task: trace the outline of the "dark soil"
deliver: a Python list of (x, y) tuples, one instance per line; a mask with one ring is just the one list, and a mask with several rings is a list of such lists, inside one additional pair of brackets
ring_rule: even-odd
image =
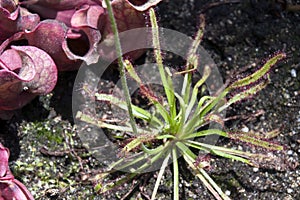
[[(179, 31), (192, 37), (197, 30), (200, 12), (204, 13), (206, 18), (206, 27), (202, 45), (211, 55), (218, 67), (225, 80), (233, 78), (233, 74), (246, 72), (260, 65), (265, 59), (279, 51), (287, 52), (288, 58), (276, 66), (271, 73), (271, 82), (265, 89), (252, 99), (240, 103), (234, 106), (227, 112), (228, 116), (240, 116), (227, 124), (228, 128), (235, 129), (252, 130), (260, 132), (269, 131), (279, 128), (281, 133), (273, 140), (285, 146), (285, 150), (281, 152), (271, 152), (280, 158), (276, 166), (257, 169), (241, 163), (215, 157), (212, 161), (213, 168), (209, 173), (221, 187), (232, 199), (283, 200), (300, 199), (300, 168), (298, 164), (300, 152), (300, 25), (300, 11), (291, 12), (286, 10), (276, 0), (264, 0), (260, 1), (248, 0), (229, 4), (225, 0), (214, 6), (207, 0), (166, 0), (158, 6), (157, 10), (159, 17), (160, 26)], [(14, 118), (9, 121), (1, 121), (1, 132), (0, 139), (11, 151), (10, 166), (15, 176), (25, 184), (33, 194), (36, 199), (119, 199), (129, 191), (131, 183), (106, 196), (98, 196), (93, 191), (93, 187), (88, 180), (101, 166), (81, 145), (77, 135), (78, 131), (73, 123), (71, 106), (73, 83), (76, 76), (76, 72), (61, 73), (57, 86), (51, 94), (37, 98), (21, 110), (17, 112)], [(181, 169), (181, 199), (213, 199), (213, 197), (189, 171), (183, 163)], [(140, 177), (138, 185), (132, 188), (132, 199), (147, 199), (151, 194), (155, 180), (152, 173)], [(164, 183), (159, 189), (159, 199), (172, 199), (171, 177), (173, 173), (168, 169), (165, 176)], [(240, 149), (247, 150), (251, 148), (245, 144), (234, 141), (220, 140), (218, 144)], [(255, 149), (266, 154), (266, 150)], [(300, 5), (299, 1), (291, 2)], [(146, 60), (145, 56), (138, 61)]]

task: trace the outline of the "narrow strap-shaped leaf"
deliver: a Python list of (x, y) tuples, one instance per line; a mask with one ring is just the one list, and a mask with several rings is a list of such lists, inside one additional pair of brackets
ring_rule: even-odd
[(126, 69), (129, 74), (137, 83), (141, 85), (143, 84), (140, 78), (134, 69), (131, 62), (129, 60), (125, 60), (124, 63), (124, 65)]
[(257, 146), (262, 147), (269, 150), (274, 150), (279, 151), (284, 149), (285, 148), (281, 145), (264, 140), (259, 138), (252, 133), (251, 132), (249, 133), (241, 132), (238, 132), (234, 133), (230, 133), (228, 134), (229, 138), (230, 138), (244, 142)]
[[(120, 162), (115, 162), (118, 163), (114, 165), (114, 169), (121, 171), (124, 170), (128, 171), (128, 170), (132, 173), (138, 173), (138, 172), (134, 167), (136, 164), (145, 160), (149, 157), (149, 155), (143, 152), (138, 152), (140, 153), (134, 153), (127, 155), (123, 155), (123, 158), (119, 159), (122, 161)], [(130, 167), (132, 168), (129, 168)], [(126, 169), (127, 168), (129, 169)]]
[(172, 151), (173, 168), (173, 192), (174, 190), (173, 195), (173, 200), (179, 200), (179, 173), (178, 162), (176, 148), (173, 148)]
[(157, 110), (157, 113), (161, 115), (163, 118), (166, 124), (170, 125), (171, 120), (172, 120), (170, 115), (164, 106), (163, 106), (159, 103), (155, 103), (154, 105)]
[(149, 156), (151, 155), (146, 154), (144, 155), (148, 156), (147, 163), (146, 161), (143, 165), (136, 169), (137, 174), (138, 173), (142, 173), (144, 169), (145, 169), (152, 166), (157, 160), (167, 156), (170, 154), (171, 146), (169, 146), (170, 144), (170, 142), (167, 142), (163, 145), (165, 145), (165, 148), (161, 149), (163, 150), (161, 151), (156, 154)]
[(213, 150), (212, 148), (211, 153), (225, 158), (226, 158), (242, 162), (248, 164), (252, 165), (252, 163), (247, 159), (234, 155), (222, 152), (223, 151)]
[(96, 192), (100, 193), (101, 194), (105, 193), (114, 189), (115, 188), (116, 188), (129, 181), (134, 178), (137, 174), (135, 173), (130, 173), (132, 174), (128, 174), (124, 177), (113, 182), (105, 183), (100, 183), (96, 184), (94, 188)]
[[(198, 170), (200, 171), (200, 172), (204, 177), (211, 186), (212, 184), (212, 186), (217, 192), (221, 197), (224, 200), (230, 200), (230, 199), (222, 190), (214, 180), (208, 175), (204, 169), (199, 168)], [(217, 198), (217, 196), (214, 196), (218, 199), (219, 197)]]
[[(102, 121), (93, 119), (92, 117), (83, 113), (79, 111), (76, 115), (76, 118), (81, 120), (82, 121), (90, 124), (95, 125), (101, 128), (106, 128), (118, 131), (127, 132), (133, 132), (131, 127), (116, 125), (111, 124), (103, 122)], [(145, 130), (142, 131), (145, 133), (147, 133), (147, 131)]]
[(202, 40), (204, 34), (205, 24), (205, 19), (204, 15), (201, 14), (199, 18), (200, 18), (200, 22), (201, 22), (198, 30), (194, 39), (191, 48), (190, 46), (189, 56), (195, 55), (198, 48)]
[(176, 130), (173, 131), (176, 133), (180, 133), (184, 125), (184, 123), (186, 112), (186, 106), (187, 106), (184, 101), (184, 100), (179, 94), (175, 93), (175, 95), (179, 102), (180, 106), (180, 111), (176, 117), (176, 122), (177, 124), (175, 126)]
[(156, 154), (163, 150), (164, 146), (162, 145), (161, 145), (153, 149), (151, 149), (147, 148), (142, 142), (141, 147), (141, 149), (147, 154), (152, 155)]
[(176, 142), (176, 145), (179, 149), (182, 155), (186, 155), (194, 160), (195, 160), (197, 156), (192, 152), (190, 148), (188, 148), (188, 146), (182, 142)]
[(124, 63), (126, 69), (130, 76), (139, 84), (141, 92), (153, 103), (159, 103), (158, 99), (153, 95), (153, 93), (150, 88), (149, 88), (145, 85), (144, 84), (139, 76), (136, 72), (134, 68), (129, 60), (125, 60)]
[(186, 66), (186, 68), (184, 72), (185, 73), (183, 85), (181, 93), (186, 104), (188, 101), (190, 93), (191, 80), (192, 74), (191, 72), (196, 69), (197, 69), (198, 65), (198, 59), (199, 59), (196, 53), (199, 46), (201, 42), (203, 37), (205, 24), (205, 20), (204, 15), (200, 15), (200, 19), (201, 23), (199, 28), (194, 39), (192, 44), (189, 50), (188, 55)]
[(201, 181), (208, 189), (213, 195), (217, 200), (230, 200), (230, 198), (226, 195), (223, 192), (219, 187), (209, 176), (204, 170), (195, 166), (195, 159), (191, 157), (187, 154), (184, 154), (183, 156), (185, 160), (188, 164), (193, 170), (196, 175)]
[(250, 97), (254, 95), (258, 92), (266, 87), (268, 83), (267, 81), (263, 82), (262, 82), (250, 88), (240, 92), (236, 94), (227, 101), (224, 105), (219, 108), (218, 107), (218, 112), (220, 112), (227, 108), (228, 107), (232, 104), (242, 100)]
[(279, 53), (277, 54), (266, 61), (266, 62), (260, 69), (256, 71), (252, 74), (242, 79), (236, 81), (229, 86), (229, 88), (233, 89), (234, 88), (243, 87), (252, 84), (260, 79), (268, 73), (272, 67), (273, 66), (279, 61), (285, 58), (287, 54), (283, 53)]
[(211, 72), (211, 68), (210, 70), (209, 66), (205, 66), (204, 68), (204, 72), (202, 77), (196, 84), (193, 89), (191, 98), (188, 104), (188, 106), (186, 110), (186, 116), (185, 121), (186, 121), (192, 110), (194, 106), (197, 99), (198, 92), (198, 88), (203, 85), (203, 84), (207, 79), (209, 76)]
[(198, 103), (198, 105), (195, 111), (194, 112), (193, 116), (186, 122), (184, 126), (184, 130), (186, 131), (186, 134), (188, 134), (188, 132), (193, 132), (196, 126), (195, 127), (196, 122), (200, 122), (201, 121), (200, 117), (200, 113), (204, 106), (202, 105), (207, 102), (208, 104), (211, 103), (212, 99), (216, 98), (215, 97), (207, 96), (203, 96)]
[(170, 153), (169, 155), (167, 155), (163, 162), (158, 174), (156, 180), (154, 188), (151, 196), (151, 200), (155, 200), (156, 195), (161, 181), (166, 168), (168, 164), (168, 161), (170, 157)]
[[(138, 118), (143, 119), (149, 122), (152, 121), (160, 125), (161, 126), (163, 125), (161, 121), (156, 117), (147, 111), (137, 106), (133, 105), (132, 106), (133, 115)], [(127, 111), (127, 107), (126, 102), (110, 94), (108, 94), (100, 93), (102, 94), (96, 93), (95, 96), (97, 100), (102, 101), (107, 101), (113, 104), (126, 111)]]
[(123, 151), (126, 155), (126, 153), (131, 151), (137, 147), (139, 147), (142, 143), (156, 139), (155, 138), (155, 134), (159, 134), (158, 133), (154, 133), (151, 135), (140, 135), (135, 138), (125, 146), (122, 150), (122, 153)]
[(205, 149), (209, 151), (214, 150), (221, 152), (223, 152), (227, 154), (234, 155), (246, 158), (253, 156), (253, 154), (248, 152), (241, 151), (228, 148), (218, 146), (202, 143), (195, 141), (188, 140), (186, 143), (186, 145), (191, 146), (192, 144), (194, 148), (196, 148)]
[(165, 73), (165, 69), (164, 69), (162, 57), (161, 52), (161, 48), (159, 38), (158, 26), (156, 17), (155, 12), (153, 8), (150, 8), (149, 12), (150, 16), (150, 20), (152, 29), (152, 41), (153, 43), (154, 51), (156, 62), (158, 66), (159, 71), (162, 82), (167, 98), (170, 111), (171, 119), (175, 118), (176, 114), (176, 109), (173, 85), (168, 73)]
[(219, 126), (220, 124), (223, 129), (224, 127), (224, 120), (220, 115), (216, 114), (211, 113), (213, 114), (209, 114), (205, 117), (205, 121), (210, 122), (215, 122), (219, 124)]
[(177, 138), (173, 135), (167, 134), (163, 134), (165, 135), (160, 135), (155, 138), (157, 139), (161, 139), (159, 140), (166, 139), (175, 139)]
[(197, 137), (201, 137), (209, 135), (213, 135), (214, 134), (219, 135), (225, 137), (229, 136), (228, 135), (227, 133), (219, 129), (207, 129), (209, 130), (205, 130), (194, 133), (186, 136), (184, 139), (189, 139)]

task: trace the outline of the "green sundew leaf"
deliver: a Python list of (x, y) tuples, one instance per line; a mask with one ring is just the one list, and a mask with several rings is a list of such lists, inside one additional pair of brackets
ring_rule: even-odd
[(125, 60), (124, 63), (125, 63), (125, 67), (131, 77), (140, 85), (140, 89), (145, 92), (145, 96), (152, 102), (155, 103), (159, 103), (157, 99), (151, 95), (152, 91), (143, 84), (140, 78), (134, 69), (134, 68), (130, 62), (129, 60)]
[(280, 134), (280, 130), (278, 129), (277, 129), (264, 133), (264, 138), (269, 139), (273, 138), (279, 135)]
[(198, 48), (202, 40), (202, 39), (204, 32), (205, 20), (203, 15), (200, 16), (201, 20), (201, 23), (195, 38), (194, 39), (191, 47), (190, 48), (186, 65), (186, 69), (184, 73), (185, 73), (183, 85), (181, 93), (186, 104), (188, 101), (190, 94), (190, 90), (192, 73), (191, 72), (198, 67), (198, 57), (196, 54)]
[[(207, 120), (204, 118), (207, 113), (212, 112), (213, 112), (212, 109), (222, 103), (222, 99), (227, 92), (228, 91), (225, 91), (222, 93), (217, 97), (205, 96), (200, 99), (198, 106), (192, 118), (187, 122), (185, 127), (184, 128), (186, 135), (188, 135), (196, 129), (202, 126), (207, 123)], [(203, 103), (206, 102), (206, 103), (204, 106)]]
[[(220, 199), (226, 200), (230, 200), (230, 199), (215, 182), (215, 180), (214, 182), (212, 178), (211, 180), (211, 178), (206, 172), (206, 171), (200, 168), (201, 169), (198, 169), (200, 172), (208, 182), (217, 192), (221, 197), (222, 198)], [(219, 196), (215, 196), (215, 194), (212, 194), (218, 199), (220, 198)]]
[(188, 55), (195, 55), (198, 48), (202, 40), (204, 34), (205, 24), (205, 20), (204, 15), (200, 15), (200, 22), (201, 22), (198, 30), (194, 39)]
[(209, 135), (213, 135), (214, 134), (219, 135), (224, 137), (228, 137), (228, 134), (225, 132), (221, 130), (217, 129), (207, 129), (209, 130), (205, 130), (194, 133), (186, 136), (184, 139), (189, 139), (197, 137), (201, 137)]
[(203, 96), (198, 103), (197, 107), (194, 113), (193, 117), (198, 116), (203, 108), (212, 103), (213, 101), (216, 97), (208, 96)]
[(175, 118), (176, 114), (176, 109), (174, 93), (174, 89), (173, 87), (171, 78), (168, 72), (166, 77), (165, 69), (163, 65), (163, 61), (162, 59), (160, 43), (159, 38), (158, 26), (156, 17), (155, 12), (153, 8), (150, 8), (149, 11), (150, 19), (152, 30), (152, 40), (156, 62), (158, 66), (160, 75), (165, 92), (168, 102), (170, 109), (171, 120)]
[(177, 129), (173, 131), (176, 133), (181, 132), (182, 129), (184, 125), (184, 123), (186, 112), (186, 106), (187, 106), (184, 101), (184, 100), (179, 94), (175, 93), (175, 95), (179, 102), (180, 106), (180, 111), (176, 117), (175, 120), (176, 118), (177, 123), (176, 127), (173, 128)]
[[(213, 97), (209, 103), (208, 103), (200, 110), (199, 115), (201, 118), (205, 116), (206, 114), (210, 112), (215, 108), (216, 108), (215, 111), (217, 111), (217, 108), (215, 107), (220, 107), (220, 104), (223, 104), (224, 100), (225, 102), (224, 98), (228, 92), (227, 90), (224, 90), (220, 95), (214, 98)], [(219, 110), (218, 112), (220, 112)]]
[(252, 144), (253, 145), (257, 146), (262, 147), (269, 150), (275, 150), (280, 151), (284, 149), (285, 148), (281, 145), (277, 144), (267, 141), (261, 139), (256, 137), (254, 134), (242, 132), (238, 132), (240, 133), (229, 133), (229, 138), (230, 138), (241, 141)]
[(113, 135), (113, 138), (123, 140), (124, 139), (124, 135)]
[(215, 97), (207, 96), (202, 96), (200, 100), (196, 109), (194, 112), (193, 116), (186, 122), (184, 126), (185, 134), (189, 135), (191, 133), (189, 132), (194, 132), (194, 130), (196, 127), (196, 123), (198, 124), (205, 121), (200, 117), (201, 108), (202, 109), (207, 105), (203, 106), (204, 103), (210, 104)]
[[(204, 117), (207, 113), (212, 112), (213, 108), (216, 106), (220, 106), (220, 104), (224, 101), (222, 101), (228, 92), (228, 91), (226, 88), (221, 94), (216, 97), (208, 96), (204, 96), (201, 98), (195, 111), (192, 118), (187, 122), (185, 128), (184, 128), (190, 135), (190, 132), (194, 132), (195, 128), (200, 127), (201, 127), (202, 124), (205, 123)], [(206, 103), (205, 104), (205, 105), (202, 104)]]
[[(148, 122), (150, 122), (158, 124), (158, 126), (162, 126), (163, 124), (160, 120), (149, 112), (137, 106), (133, 105), (132, 104), (133, 115), (138, 118), (141, 119), (145, 120)], [(126, 102), (110, 94), (96, 93), (95, 96), (97, 100), (102, 101), (107, 101), (113, 104), (126, 111), (128, 110), (128, 108)]]
[(175, 139), (177, 138), (173, 135), (165, 134), (161, 135), (160, 135), (155, 138), (160, 140), (164, 139)]
[[(142, 143), (150, 141), (155, 139), (155, 133), (151, 134), (153, 135), (146, 134), (148, 135), (140, 135), (135, 138), (125, 146), (122, 150), (122, 152), (126, 153), (129, 152), (142, 144)], [(158, 134), (157, 132), (156, 134)]]
[(173, 199), (175, 200), (179, 200), (179, 172), (177, 156), (176, 148), (173, 148), (172, 151), (173, 167), (173, 191), (174, 191), (173, 195)]
[(160, 169), (159, 173), (158, 173), (154, 189), (153, 190), (151, 197), (151, 200), (154, 200), (156, 196), (158, 189), (164, 173), (166, 168), (168, 165), (168, 161), (170, 157), (170, 153), (164, 160)]
[[(208, 145), (203, 145), (192, 142), (188, 142), (185, 144), (193, 148), (204, 151), (208, 153), (211, 153), (222, 157), (231, 159), (235, 160), (240, 161), (247, 164), (251, 164), (251, 162), (249, 160), (239, 156), (235, 155), (233, 155), (231, 151), (229, 152), (231, 153), (226, 153), (225, 151), (219, 150), (215, 150), (219, 148), (214, 148), (217, 146), (210, 145), (211, 147), (206, 146)], [(226, 150), (230, 150), (229, 149), (226, 148)], [(241, 154), (241, 153), (242, 152), (238, 153)], [(244, 153), (243, 151), (242, 153)]]
[[(167, 84), (168, 85), (164, 86), (167, 90), (166, 91), (165, 89), (166, 93), (170, 110), (171, 119), (174, 119), (176, 116), (176, 107), (175, 92), (172, 79), (172, 75), (169, 68), (167, 66), (165, 69), (167, 76), (166, 75), (167, 80)], [(167, 94), (168, 91), (169, 94)], [(173, 121), (174, 123), (176, 122), (174, 121)]]
[(102, 194), (112, 190), (113, 189), (133, 179), (137, 174), (133, 173), (129, 174), (128, 173), (125, 177), (120, 179), (113, 182), (105, 183), (100, 183), (96, 184), (96, 186), (94, 188), (96, 192)]
[(186, 115), (185, 122), (188, 118), (188, 117), (190, 114), (194, 106), (197, 99), (198, 91), (199, 87), (203, 85), (203, 84), (207, 79), (209, 76), (211, 72), (211, 71), (210, 67), (206, 65), (204, 68), (204, 72), (202, 77), (196, 84), (193, 89), (191, 98), (189, 102), (188, 106), (186, 110)]
[(159, 146), (154, 149), (151, 149), (147, 148), (142, 142), (141, 147), (141, 149), (147, 154), (151, 155), (156, 154), (163, 150), (164, 146), (162, 145)]
[[(152, 166), (154, 162), (155, 162), (160, 158), (165, 155), (165, 154), (169, 149), (169, 142), (166, 142), (163, 148), (155, 149), (156, 152), (147, 153), (143, 152), (134, 153), (126, 155), (124, 155), (124, 158), (122, 158), (116, 162), (109, 166), (117, 170), (124, 170), (124, 169), (128, 170), (132, 173), (142, 173), (143, 170)], [(141, 162), (145, 164), (143, 164), (137, 168), (136, 167), (138, 166), (133, 166)], [(129, 169), (125, 169), (129, 167), (131, 166), (131, 168)]]
[(207, 149), (205, 150), (210, 151), (214, 150), (219, 152), (223, 152), (224, 153), (241, 157), (248, 158), (252, 156), (253, 156), (253, 154), (248, 152), (241, 151), (228, 148), (217, 146), (212, 145), (204, 143), (201, 143), (196, 141), (188, 140), (187, 142), (186, 140), (186, 145), (191, 146), (195, 148), (202, 149), (200, 150)]
[(224, 128), (224, 122), (223, 118), (219, 115), (215, 114), (209, 114), (205, 117), (205, 121), (210, 122), (215, 122), (221, 125), (222, 128)]
[[(204, 96), (202, 97), (201, 98), (199, 102), (198, 101), (197, 109), (195, 113), (197, 115), (199, 114), (201, 109), (207, 105), (211, 104), (214, 99), (216, 99), (216, 97), (208, 96)], [(202, 104), (206, 103), (205, 104), (205, 105)]]
[[(76, 115), (76, 118), (81, 120), (82, 121), (90, 124), (95, 125), (101, 128), (106, 128), (119, 131), (128, 132), (132, 132), (132, 128), (131, 127), (115, 125), (106, 123), (101, 121), (98, 121), (94, 119), (90, 116), (83, 113), (79, 111)], [(147, 133), (147, 131), (141, 129), (139, 130)]]
[(181, 92), (182, 95), (185, 103), (188, 104), (190, 96), (191, 85), (192, 79), (192, 72), (197, 69), (198, 63), (198, 56), (193, 54), (188, 57), (186, 65), (186, 70), (183, 71), (178, 73), (179, 74), (185, 73), (184, 78), (183, 84)]
[[(157, 109), (157, 113), (161, 115), (163, 118), (166, 124), (170, 124), (172, 119), (171, 118), (171, 117), (165, 107), (163, 106), (159, 103), (154, 103), (155, 108)], [(162, 124), (161, 122), (160, 124)]]
[(229, 86), (229, 88), (233, 89), (234, 88), (242, 87), (246, 86), (255, 82), (261, 78), (268, 73), (272, 66), (273, 66), (279, 61), (285, 58), (287, 54), (283, 53), (278, 53), (278, 54), (267, 60), (265, 64), (258, 70), (252, 74), (242, 79), (236, 81)]
[(172, 145), (171, 147), (170, 142), (166, 142), (164, 147), (161, 151), (156, 154), (155, 154), (150, 158), (152, 159), (150, 159), (148, 154), (144, 154), (148, 156), (147, 162), (146, 162), (140, 167), (136, 169), (137, 174), (138, 173), (143, 172), (141, 171), (149, 167), (150, 167), (159, 159), (163, 157), (165, 157), (169, 155), (170, 153), (171, 148), (172, 150)]
[(268, 82), (266, 81), (267, 82), (262, 82), (241, 92), (236, 94), (227, 101), (224, 105), (219, 108), (218, 107), (218, 112), (220, 112), (227, 108), (228, 107), (232, 104), (242, 100), (250, 97), (254, 95), (258, 92), (263, 89), (267, 86)]
[(242, 162), (248, 164), (252, 165), (252, 163), (247, 159), (234, 155), (222, 152), (223, 151), (213, 150), (212, 148), (211, 153), (225, 158), (226, 158)]
[(180, 153), (181, 151), (182, 155), (186, 155), (194, 160), (195, 160), (197, 156), (190, 150), (190, 148), (182, 142), (177, 142), (176, 145), (180, 150)]
[[(195, 164), (195, 159), (187, 154), (184, 154), (183, 156), (185, 160), (188, 164), (193, 170), (193, 171), (196, 175), (201, 181), (208, 189), (213, 195), (217, 200), (230, 200), (230, 198), (225, 195), (219, 187), (209, 176), (204, 170), (198, 167), (197, 168)], [(204, 176), (202, 175), (203, 173), (204, 175)]]
[(125, 155), (126, 154), (121, 155), (121, 154), (119, 155), (124, 157), (114, 163), (114, 169), (119, 170), (123, 170), (131, 166), (132, 166), (130, 169), (126, 169), (133, 173), (135, 172), (138, 173), (136, 169), (133, 167), (137, 163), (147, 159), (149, 156), (148, 154), (141, 152), (137, 153), (136, 153)]
[(194, 144), (189, 142), (185, 142), (186, 145), (193, 148), (203, 151), (207, 153), (211, 152), (210, 151), (210, 149), (205, 147), (200, 146), (202, 145)]
[[(133, 113), (135, 117), (148, 121), (152, 120), (160, 126), (163, 126), (163, 123), (157, 118), (147, 111), (139, 107), (132, 105)], [(121, 108), (127, 111), (127, 107), (126, 102), (122, 101), (117, 98), (112, 96), (113, 95), (101, 94), (96, 94), (97, 99), (100, 100), (109, 101), (115, 104)], [(163, 117), (165, 121), (170, 122), (171, 122), (172, 118), (169, 115), (167, 111), (160, 103), (160, 102), (152, 98), (148, 95), (146, 95), (149, 100), (153, 102), (155, 105), (157, 109), (159, 114)], [(143, 85), (141, 80), (134, 69), (130, 62), (127, 59), (125, 62), (125, 66), (130, 75), (138, 84)], [(172, 83), (170, 78), (168, 82)], [(175, 105), (175, 102), (171, 103)]]
[(134, 69), (131, 62), (129, 60), (125, 60), (124, 63), (124, 65), (126, 69), (129, 74), (138, 84), (142, 85), (142, 82), (140, 78)]
[(188, 103), (190, 95), (191, 83), (191, 77), (192, 79), (190, 72), (189, 72), (185, 74), (184, 77), (182, 88), (181, 94), (183, 97), (186, 104)]

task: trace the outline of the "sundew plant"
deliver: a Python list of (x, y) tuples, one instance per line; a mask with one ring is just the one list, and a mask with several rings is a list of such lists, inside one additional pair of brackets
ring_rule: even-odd
[[(208, 154), (242, 162), (259, 168), (263, 159), (270, 159), (267, 154), (251, 153), (206, 143), (200, 139), (208, 136), (215, 135), (247, 143), (271, 151), (278, 151), (283, 150), (282, 146), (268, 141), (256, 135), (239, 131), (232, 132), (226, 130), (221, 113), (233, 104), (249, 98), (266, 87), (270, 80), (269, 72), (276, 63), (287, 56), (283, 53), (278, 53), (270, 58), (258, 69), (254, 73), (229, 83), (213, 95), (201, 95), (200, 89), (211, 74), (210, 66), (205, 66), (201, 78), (194, 85), (192, 82), (193, 72), (198, 66), (199, 59), (196, 53), (203, 35), (204, 23), (200, 26), (190, 49), (185, 69), (179, 73), (184, 79), (180, 93), (175, 91), (171, 72), (163, 63), (159, 39), (158, 27), (154, 9), (149, 9), (150, 16), (154, 54), (162, 83), (163, 91), (159, 98), (141, 79), (130, 61), (123, 59), (117, 34), (115, 38), (119, 56), (119, 63), (126, 100), (107, 93), (95, 93), (94, 97), (97, 101), (116, 106), (129, 113), (131, 120), (115, 123), (108, 119), (98, 119), (83, 112), (78, 112), (76, 116), (80, 120), (100, 127), (124, 133), (115, 138), (120, 147), (119, 159), (107, 167), (106, 171), (95, 176), (95, 190), (100, 193), (105, 193), (133, 179), (146, 171), (150, 171), (153, 166), (159, 164), (157, 178), (152, 192), (151, 199), (156, 199), (158, 188), (168, 165), (172, 162), (173, 178), (172, 182), (173, 188), (173, 200), (180, 199), (179, 185), (180, 180), (178, 159), (181, 155), (193, 174), (200, 179), (216, 199), (230, 199), (209, 175), (207, 171), (210, 165), (209, 160), (202, 156)], [(151, 110), (131, 103), (129, 94), (126, 94), (126, 82), (125, 71), (140, 87), (141, 93), (147, 98), (151, 105)], [(109, 175), (117, 171), (127, 172), (113, 181), (108, 180)], [(111, 19), (113, 30), (117, 33), (116, 24)], [(209, 123), (219, 124), (210, 129)], [(112, 13), (109, 3), (107, 0), (108, 11)]]

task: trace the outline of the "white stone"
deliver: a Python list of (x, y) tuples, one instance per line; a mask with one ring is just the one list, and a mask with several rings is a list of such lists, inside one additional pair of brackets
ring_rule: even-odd
[(226, 190), (225, 193), (227, 196), (230, 196), (231, 192), (232, 191)]
[(241, 131), (244, 132), (249, 132), (249, 128), (246, 126), (242, 128)]
[(292, 77), (295, 78), (297, 77), (297, 73), (295, 69), (291, 69), (291, 73), (290, 71)]
[(288, 150), (287, 154), (290, 155), (294, 154), (293, 153), (293, 151), (292, 150)]
[(254, 167), (253, 170), (254, 172), (258, 172), (259, 170), (259, 168)]
[(287, 189), (287, 193), (289, 193), (289, 194), (293, 192), (293, 189), (289, 188)]

